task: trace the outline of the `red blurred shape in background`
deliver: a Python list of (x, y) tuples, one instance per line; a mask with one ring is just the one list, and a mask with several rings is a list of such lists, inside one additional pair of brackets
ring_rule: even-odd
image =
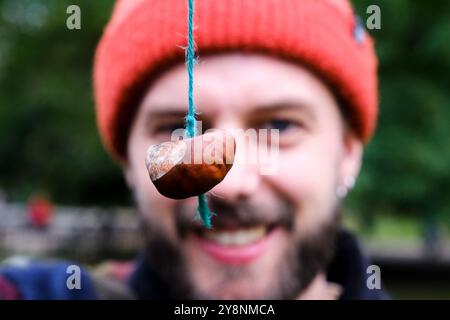
[(32, 197), (27, 206), (28, 220), (32, 227), (40, 228), (44, 228), (48, 227), (50, 223), (53, 216), (53, 210), (54, 212), (53, 204), (49, 200), (44, 197)]

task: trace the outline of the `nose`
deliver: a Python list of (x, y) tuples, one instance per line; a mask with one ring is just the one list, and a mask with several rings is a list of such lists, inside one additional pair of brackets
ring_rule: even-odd
[(212, 195), (232, 202), (245, 199), (249, 197), (256, 192), (257, 192), (260, 187), (261, 182), (261, 178), (257, 164), (250, 161), (247, 155), (248, 152), (252, 152), (248, 145), (248, 141), (241, 136), (235, 134), (236, 148), (235, 156), (233, 165), (231, 169), (223, 180), (210, 191)]

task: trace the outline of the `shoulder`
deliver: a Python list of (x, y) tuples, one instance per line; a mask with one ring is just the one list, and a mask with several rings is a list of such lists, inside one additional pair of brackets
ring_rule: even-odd
[(33, 300), (40, 299), (57, 299), (61, 300), (72, 299), (96, 299), (96, 296), (91, 275), (86, 269), (76, 264), (65, 261), (32, 261), (23, 259), (19, 262), (8, 262), (0, 265), (0, 299), (29, 299)]
[(327, 275), (329, 281), (337, 283), (343, 287), (343, 292), (340, 299), (345, 300), (381, 300), (390, 299), (389, 295), (384, 291), (380, 289), (368, 289), (367, 282), (369, 275), (368, 268), (373, 264), (364, 252), (355, 236), (346, 230), (341, 230), (338, 235), (336, 249), (334, 258), (328, 269)]

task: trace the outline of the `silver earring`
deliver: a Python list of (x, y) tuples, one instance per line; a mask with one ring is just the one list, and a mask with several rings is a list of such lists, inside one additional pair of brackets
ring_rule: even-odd
[(352, 176), (347, 176), (344, 178), (344, 182), (345, 186), (349, 189), (352, 189), (354, 187), (355, 183), (355, 178)]
[(337, 198), (341, 199), (345, 198), (348, 192), (348, 189), (343, 185), (341, 185), (336, 188), (336, 194)]
[(348, 193), (348, 191), (354, 187), (355, 182), (355, 178), (351, 176), (346, 176), (344, 179), (344, 184), (337, 187), (336, 190), (336, 196), (340, 199), (342, 199), (346, 197)]

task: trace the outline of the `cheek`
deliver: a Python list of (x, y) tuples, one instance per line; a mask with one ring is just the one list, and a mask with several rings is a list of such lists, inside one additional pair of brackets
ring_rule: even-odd
[(294, 148), (280, 150), (279, 157), (280, 163), (278, 173), (272, 176), (267, 176), (275, 186), (294, 204), (303, 228), (315, 229), (314, 226), (319, 226), (321, 222), (328, 220), (333, 213), (333, 209), (336, 204), (335, 190), (337, 179), (338, 157), (336, 148), (324, 143), (308, 144), (306, 143)]
[(174, 236), (175, 234), (175, 226), (173, 213), (176, 201), (162, 196), (157, 190), (151, 181), (145, 165), (145, 156), (147, 148), (152, 143), (147, 143), (139, 141), (135, 141), (134, 143), (130, 142), (129, 153), (130, 169), (133, 181), (133, 191), (140, 213), (148, 223), (156, 223), (167, 230), (167, 234)]

